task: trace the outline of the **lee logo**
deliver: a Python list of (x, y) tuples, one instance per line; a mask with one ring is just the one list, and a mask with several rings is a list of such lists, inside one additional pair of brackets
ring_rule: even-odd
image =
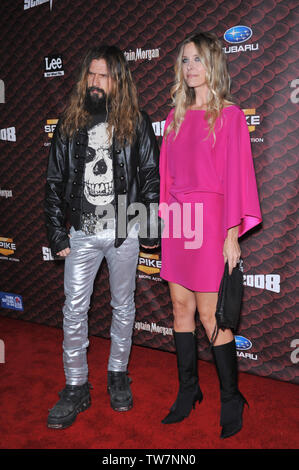
[(47, 77), (61, 76), (64, 75), (63, 64), (62, 56), (60, 55), (52, 55), (44, 58), (45, 62), (45, 69), (44, 76)]

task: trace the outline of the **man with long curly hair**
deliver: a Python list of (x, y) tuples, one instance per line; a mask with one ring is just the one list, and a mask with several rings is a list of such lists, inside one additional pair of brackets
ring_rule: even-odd
[[(116, 46), (100, 46), (90, 50), (84, 59), (79, 76), (68, 105), (56, 127), (50, 151), (47, 173), (45, 205), (47, 232), (52, 252), (65, 258), (64, 286), (65, 300), (63, 311), (63, 357), (66, 385), (60, 394), (60, 399), (50, 411), (48, 417), (48, 427), (58, 429), (69, 427), (76, 418), (77, 414), (90, 406), (90, 385), (88, 381), (87, 349), (88, 345), (88, 310), (95, 277), (104, 257), (108, 266), (112, 308), (111, 337), (111, 346), (108, 364), (108, 388), (112, 408), (117, 411), (127, 411), (132, 407), (133, 401), (127, 369), (131, 347), (133, 326), (135, 315), (134, 293), (139, 247), (152, 248), (158, 245), (158, 224), (156, 208), (159, 200), (159, 174), (158, 165), (159, 151), (151, 123), (146, 113), (139, 110), (136, 88), (123, 53)], [(138, 223), (135, 210), (139, 209), (143, 215)], [(67, 222), (71, 225), (68, 231)]]

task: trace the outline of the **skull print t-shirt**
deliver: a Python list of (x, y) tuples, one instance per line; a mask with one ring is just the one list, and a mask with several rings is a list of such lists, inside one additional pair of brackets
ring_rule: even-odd
[[(112, 142), (108, 135), (107, 129), (108, 125), (104, 115), (99, 115), (94, 117), (92, 125), (88, 130), (88, 144), (86, 156), (84, 179), (83, 208), (83, 230), (87, 233), (96, 233), (108, 227), (107, 218), (113, 220), (114, 208), (114, 191), (113, 178), (112, 155)], [(105, 217), (105, 221), (100, 219)]]

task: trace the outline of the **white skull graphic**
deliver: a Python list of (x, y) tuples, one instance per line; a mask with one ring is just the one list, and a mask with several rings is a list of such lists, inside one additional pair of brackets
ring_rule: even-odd
[[(88, 132), (89, 138), (89, 146), (87, 150), (87, 162), (85, 166), (85, 177), (84, 194), (89, 203), (96, 205), (105, 205), (111, 203), (114, 197), (113, 190), (113, 180), (112, 157), (110, 151), (111, 143), (108, 138), (107, 127), (107, 123), (100, 123)], [(88, 161), (92, 158), (92, 161)]]

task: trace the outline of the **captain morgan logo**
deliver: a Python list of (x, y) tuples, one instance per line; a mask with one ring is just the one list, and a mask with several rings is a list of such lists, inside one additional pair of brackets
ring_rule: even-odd
[(135, 62), (139, 60), (147, 60), (151, 61), (153, 58), (157, 58), (160, 56), (160, 52), (158, 48), (154, 49), (146, 49), (136, 48), (136, 50), (134, 51), (130, 49), (129, 51), (125, 51), (124, 54), (127, 61), (135, 61)]

